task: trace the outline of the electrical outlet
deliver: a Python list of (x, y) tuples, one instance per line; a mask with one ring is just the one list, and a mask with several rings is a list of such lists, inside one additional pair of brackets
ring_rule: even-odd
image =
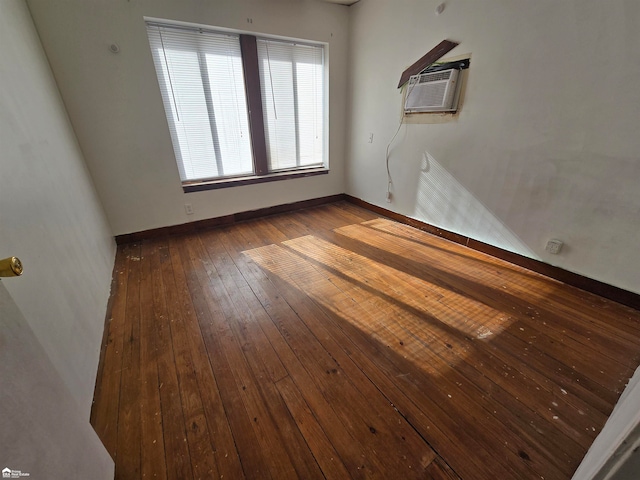
[(386, 201), (387, 203), (391, 203), (392, 201), (392, 193), (388, 191), (386, 195)]
[(184, 204), (185, 211), (187, 215), (192, 215), (194, 212), (192, 205), (193, 204)]
[(545, 250), (552, 254), (559, 254), (562, 248), (563, 244), (564, 243), (560, 240), (556, 239), (552, 239), (548, 241), (546, 245)]

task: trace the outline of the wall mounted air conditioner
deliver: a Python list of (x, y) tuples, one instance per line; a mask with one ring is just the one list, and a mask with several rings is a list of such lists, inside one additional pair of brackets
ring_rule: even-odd
[(408, 83), (407, 92), (404, 108), (404, 113), (433, 112), (452, 112), (457, 110), (459, 94), (459, 70), (454, 69), (440, 71), (427, 73), (411, 76)]

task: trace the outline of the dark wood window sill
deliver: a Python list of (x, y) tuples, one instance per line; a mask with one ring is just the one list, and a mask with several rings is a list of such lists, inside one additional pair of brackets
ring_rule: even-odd
[(193, 182), (183, 182), (182, 186), (185, 193), (187, 193), (246, 185), (305, 177), (328, 174), (330, 170), (324, 167), (292, 171), (280, 172), (258, 176), (250, 176)]

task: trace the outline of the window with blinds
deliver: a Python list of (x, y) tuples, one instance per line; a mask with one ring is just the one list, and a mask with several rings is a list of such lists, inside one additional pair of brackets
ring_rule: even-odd
[[(313, 168), (326, 168), (324, 149), (325, 142), (324, 45), (285, 41), (147, 21), (147, 31), (182, 184), (248, 177), (252, 177)], [(252, 97), (260, 99), (251, 104)]]
[(319, 46), (287, 43), (259, 38), (257, 44), (260, 73), (263, 108), (268, 153), (269, 169), (273, 171), (304, 166), (322, 165), (323, 159), (323, 68), (323, 48)]

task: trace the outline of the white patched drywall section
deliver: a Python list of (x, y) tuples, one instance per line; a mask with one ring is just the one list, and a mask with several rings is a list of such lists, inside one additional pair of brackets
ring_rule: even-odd
[(93, 395), (115, 252), (115, 245), (105, 215), (99, 202), (27, 7), (25, 0), (1, 0), (0, 5), (0, 142), (1, 147), (0, 162), (0, 258), (17, 255), (24, 263), (24, 275), (3, 282), (77, 404), (79, 417), (88, 422)]
[[(347, 152), (347, 193), (366, 201), (459, 233), (640, 294), (640, 258), (636, 252), (640, 230), (640, 134), (640, 90), (635, 86), (640, 75), (640, 2), (617, 0), (605, 3), (592, 0), (514, 2), (463, 0), (448, 2), (441, 16), (434, 13), (441, 0), (364, 0), (350, 7), (350, 42), (352, 67), (350, 78), (350, 131)], [(431, 125), (403, 125), (390, 150), (393, 202), (386, 203), (385, 149), (399, 124), (402, 95), (396, 87), (402, 71), (445, 38), (461, 43), (448, 56), (472, 54), (463, 107), (455, 122)], [(561, 255), (549, 255), (543, 248), (550, 237), (565, 241)], [(372, 132), (375, 140), (367, 143)]]
[[(348, 7), (312, 0), (228, 0), (206, 1), (199, 0), (65, 1), (29, 0), (28, 3), (84, 154), (115, 235), (183, 223), (336, 194), (344, 193), (344, 156), (346, 136), (348, 25)], [(329, 154), (330, 174), (319, 176), (187, 194), (183, 193), (148, 41), (144, 21), (145, 16), (329, 43)], [(114, 55), (108, 48), (111, 43), (119, 44), (120, 52)], [(194, 215), (185, 214), (184, 203), (192, 204)]]

